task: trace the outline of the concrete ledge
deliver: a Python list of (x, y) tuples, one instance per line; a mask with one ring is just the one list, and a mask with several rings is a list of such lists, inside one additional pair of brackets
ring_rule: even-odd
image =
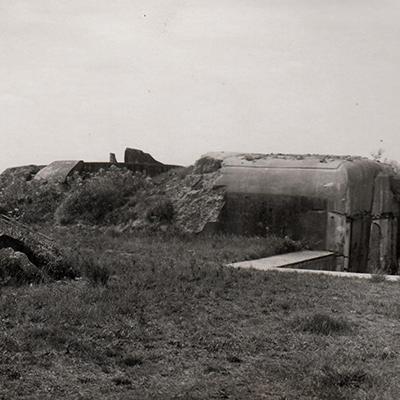
[[(326, 275), (336, 277), (367, 279), (375, 278), (378, 276), (387, 281), (400, 281), (400, 275), (381, 275), (365, 273), (359, 273), (339, 271), (316, 269), (317, 266), (323, 264), (326, 259), (334, 259), (334, 253), (327, 251), (303, 251), (301, 252), (296, 252), (264, 258), (228, 264), (227, 266), (235, 268), (252, 269), (266, 272), (271, 271), (289, 273), (300, 273)], [(310, 265), (311, 262), (312, 269), (305, 268), (301, 268), (302, 265)]]
[(281, 268), (297, 268), (316, 269), (333, 270), (335, 267), (335, 253), (328, 251), (323, 251), (305, 250), (302, 251), (287, 253), (259, 259), (240, 262), (231, 265), (235, 267), (260, 269)]

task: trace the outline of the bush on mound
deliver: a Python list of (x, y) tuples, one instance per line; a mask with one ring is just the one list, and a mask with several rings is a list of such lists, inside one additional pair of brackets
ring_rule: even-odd
[(150, 184), (146, 179), (144, 175), (138, 173), (134, 174), (130, 171), (116, 168), (112, 168), (106, 171), (101, 171), (76, 185), (72, 189), (67, 195), (55, 212), (56, 221), (62, 224), (69, 224), (75, 222), (79, 222), (95, 224), (104, 222), (108, 214), (126, 204), (131, 196), (135, 195), (137, 191)]

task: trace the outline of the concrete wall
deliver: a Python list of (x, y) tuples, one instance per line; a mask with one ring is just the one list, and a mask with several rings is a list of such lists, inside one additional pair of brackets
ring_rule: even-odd
[(117, 164), (106, 162), (84, 162), (81, 172), (86, 173), (94, 173), (99, 171), (102, 169), (106, 170), (112, 167), (112, 166), (117, 167), (124, 168), (128, 169), (133, 172), (138, 172), (145, 173), (150, 176), (154, 176), (167, 171), (173, 168), (177, 167), (173, 165), (160, 164), (130, 163), (117, 163)]

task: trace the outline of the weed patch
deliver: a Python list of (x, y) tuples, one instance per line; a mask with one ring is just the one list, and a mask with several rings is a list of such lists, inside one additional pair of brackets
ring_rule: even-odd
[(112, 380), (115, 385), (120, 386), (122, 385), (123, 386), (131, 385), (131, 380), (125, 377), (121, 376), (117, 376), (112, 379)]
[(297, 318), (294, 323), (297, 329), (304, 332), (308, 332), (313, 334), (324, 335), (343, 334), (347, 333), (351, 331), (351, 325), (348, 321), (343, 318), (334, 317), (328, 314), (324, 313), (315, 313), (301, 318)]
[(130, 367), (138, 366), (143, 364), (143, 360), (140, 356), (134, 355), (129, 355), (131, 356), (127, 356), (121, 360), (121, 364), (125, 366)]
[(108, 266), (103, 264), (98, 257), (95, 257), (93, 253), (83, 253), (78, 250), (74, 249), (70, 249), (65, 251), (64, 256), (64, 262), (70, 269), (74, 271), (76, 276), (82, 276), (88, 279), (89, 282), (94, 285), (99, 285), (106, 286), (111, 276), (111, 272)]
[(318, 394), (318, 398), (326, 400), (344, 400), (346, 399), (355, 398), (355, 393), (361, 388), (370, 386), (373, 382), (373, 379), (369, 373), (361, 366), (356, 365), (354, 366), (336, 366), (329, 364), (327, 364), (322, 367), (320, 372), (318, 375), (316, 385)]

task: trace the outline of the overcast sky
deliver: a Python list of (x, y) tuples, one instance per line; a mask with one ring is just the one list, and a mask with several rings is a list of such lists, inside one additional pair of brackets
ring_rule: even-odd
[(10, 166), (32, 163), (46, 164), (56, 159), (108, 160), (108, 152), (115, 152), (120, 161), (126, 146), (143, 149), (162, 161), (188, 165), (206, 151), (276, 152), (356, 154), (367, 155), (381, 147), (386, 149), (386, 157), (400, 159), (400, 1), (395, 0), (115, 0), (0, 0), (0, 170)]

